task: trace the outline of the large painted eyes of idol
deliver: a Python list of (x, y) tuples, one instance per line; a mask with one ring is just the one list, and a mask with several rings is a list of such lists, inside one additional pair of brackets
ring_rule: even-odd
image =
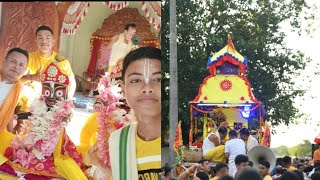
[(51, 89), (49, 84), (45, 83), (43, 83), (42, 88), (42, 96), (43, 94), (46, 99), (48, 98), (51, 98), (51, 95), (52, 89)]
[(66, 94), (67, 96), (67, 87), (65, 86), (56, 84), (55, 86), (56, 86), (54, 90), (54, 97), (57, 99), (61, 99), (59, 100), (63, 99), (66, 99), (67, 98)]
[(57, 90), (55, 93), (55, 97), (59, 98), (63, 96), (64, 94), (63, 90)]
[(50, 97), (51, 95), (51, 91), (47, 89), (44, 89), (43, 95), (46, 97)]
[(54, 96), (55, 98), (59, 99), (63, 98), (61, 99), (65, 99), (67, 98), (66, 95), (67, 93), (66, 86), (57, 86), (55, 89)]

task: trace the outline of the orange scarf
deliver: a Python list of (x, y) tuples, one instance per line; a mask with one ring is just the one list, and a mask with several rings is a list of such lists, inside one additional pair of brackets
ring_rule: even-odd
[(18, 101), (20, 92), (22, 87), (22, 85), (20, 81), (16, 81), (18, 82), (15, 82), (10, 92), (6, 98), (4, 102), (0, 108), (0, 132), (1, 132), (7, 128), (7, 126), (11, 119), (14, 113), (14, 111)]

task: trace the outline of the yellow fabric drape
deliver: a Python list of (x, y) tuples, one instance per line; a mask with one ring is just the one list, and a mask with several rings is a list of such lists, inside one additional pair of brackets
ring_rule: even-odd
[(5, 152), (7, 148), (10, 145), (11, 141), (15, 138), (15, 134), (14, 136), (13, 134), (9, 132), (6, 129), (1, 132), (0, 133), (0, 143), (1, 141), (0, 150), (0, 165), (1, 165), (7, 161), (8, 160), (4, 155)]
[(19, 178), (17, 177), (15, 177), (9, 174), (2, 172), (0, 172), (0, 179), (9, 180), (19, 180)]
[(61, 154), (62, 144), (63, 139), (65, 131), (64, 129), (60, 135), (59, 140), (56, 146), (54, 153), (54, 164), (56, 168), (57, 173), (60, 175), (61, 175), (68, 180), (87, 180), (87, 178), (79, 167), (77, 163), (71, 157)]
[(225, 145), (220, 145), (216, 147), (215, 147), (210, 150), (205, 154), (204, 159), (205, 159), (212, 162), (226, 162), (226, 158), (224, 152)]
[(18, 82), (15, 82), (10, 92), (6, 98), (4, 102), (0, 108), (0, 132), (6, 130), (7, 126), (11, 119), (14, 113), (14, 111), (18, 101), (20, 92), (22, 87), (22, 85), (20, 81), (16, 81)]
[(81, 131), (80, 136), (80, 143), (77, 147), (77, 150), (81, 153), (83, 160), (84, 161), (88, 151), (96, 142), (97, 138), (98, 125), (98, 121), (97, 117), (98, 113), (97, 112), (90, 115), (87, 120)]

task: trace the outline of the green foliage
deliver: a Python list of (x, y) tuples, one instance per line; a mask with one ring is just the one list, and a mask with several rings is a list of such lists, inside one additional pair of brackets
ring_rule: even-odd
[(303, 141), (303, 142), (295, 146), (291, 147), (284, 146), (280, 146), (276, 148), (272, 148), (272, 149), (276, 156), (282, 156), (282, 157), (287, 155), (291, 156), (295, 156), (302, 157), (311, 156), (312, 150), (312, 145), (310, 141), (306, 140)]
[(282, 156), (289, 155), (288, 147), (284, 146), (281, 146), (277, 148), (272, 148), (272, 150), (275, 154), (277, 156)]
[[(307, 62), (301, 52), (295, 51), (286, 47), (284, 41), (285, 34), (280, 31), (280, 24), (288, 21), (290, 30), (300, 33), (301, 32), (299, 15), (302, 9), (307, 6), (303, 0), (291, 0), (287, 1), (277, 0), (272, 1), (256, 0), (239, 0), (189, 1), (177, 0), (177, 34), (178, 56), (178, 94), (179, 120), (183, 120), (182, 127), (184, 131), (184, 143), (188, 142), (188, 135), (190, 116), (188, 102), (194, 99), (198, 93), (198, 90), (205, 77), (209, 75), (206, 64), (211, 52), (216, 52), (223, 48), (227, 43), (227, 35), (230, 34), (237, 50), (243, 55), (249, 57), (248, 70), (246, 75), (253, 89), (254, 96), (259, 100), (265, 104), (265, 109), (267, 113), (266, 118), (273, 126), (282, 123), (288, 124), (299, 115), (298, 110), (293, 105), (293, 101), (295, 97), (303, 95), (304, 92), (293, 90), (293, 85), (296, 83), (294, 77), (298, 77), (305, 67)], [(167, 22), (169, 21), (169, 7), (167, 1), (163, 1), (162, 23), (162, 52), (165, 60), (162, 67), (163, 72), (169, 72), (169, 34), (169, 26)], [(169, 121), (169, 89), (164, 89), (170, 85), (166, 77), (163, 82), (162, 104), (162, 122), (163, 126), (167, 125)]]
[(310, 141), (306, 140), (303, 140), (305, 141), (297, 146), (297, 150), (296, 152), (299, 157), (304, 157), (308, 155), (311, 156), (312, 149), (312, 145)]

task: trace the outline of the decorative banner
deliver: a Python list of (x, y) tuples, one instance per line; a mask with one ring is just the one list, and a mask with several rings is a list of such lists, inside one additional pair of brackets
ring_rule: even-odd
[(90, 8), (90, 3), (88, 2), (74, 2), (68, 9), (65, 16), (62, 26), (62, 33), (65, 34), (70, 35), (74, 35), (76, 30), (79, 26), (84, 17), (85, 16), (86, 16), (89, 6)]
[(129, 2), (127, 1), (120, 2), (116, 1), (105, 1), (105, 4), (110, 8), (113, 10), (122, 10), (120, 9), (124, 8), (129, 5)]
[(157, 1), (153, 2), (142, 1), (142, 10), (146, 13), (146, 17), (150, 24), (154, 26), (156, 30), (158, 30), (159, 31), (161, 27), (161, 1)]

